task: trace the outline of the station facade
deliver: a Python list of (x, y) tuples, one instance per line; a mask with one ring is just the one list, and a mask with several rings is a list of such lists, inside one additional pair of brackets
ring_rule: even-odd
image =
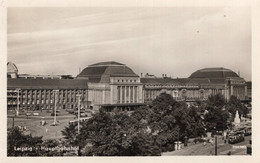
[(12, 63), (7, 63), (7, 101), (8, 109), (13, 109), (18, 107), (24, 109), (33, 109), (37, 108), (44, 109), (52, 109), (56, 105), (61, 109), (73, 109), (77, 108), (77, 100), (76, 95), (80, 96), (82, 108), (98, 110), (103, 108), (109, 111), (115, 108), (123, 110), (132, 110), (143, 105), (150, 104), (160, 93), (165, 92), (173, 96), (176, 101), (185, 101), (190, 102), (200, 100), (207, 100), (208, 96), (220, 93), (228, 100), (232, 95), (236, 96), (241, 100), (249, 100), (248, 89), (248, 85), (244, 79), (231, 70), (224, 68), (207, 68), (195, 71), (187, 78), (170, 78), (165, 75), (161, 77), (137, 75), (133, 70), (124, 64), (112, 61), (109, 62), (102, 62), (90, 65), (84, 69), (74, 78), (67, 75), (63, 76), (47, 76), (19, 75), (17, 67)]

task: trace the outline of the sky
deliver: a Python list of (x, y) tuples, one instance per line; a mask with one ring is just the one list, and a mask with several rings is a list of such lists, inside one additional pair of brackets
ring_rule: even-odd
[(250, 8), (242, 7), (138, 7), (89, 7), (75, 8), (71, 7), (49, 8), (36, 8), (17, 7), (15, 8), (8, 8), (7, 17), (7, 33), (8, 49), (7, 60), (16, 64), (20, 73), (40, 75), (53, 74), (69, 74), (75, 76), (87, 66), (98, 62), (113, 61), (124, 63), (139, 75), (143, 73), (153, 74), (160, 77), (164, 74), (171, 77), (185, 78), (190, 76), (194, 71), (208, 67), (222, 67), (230, 69), (236, 72), (240, 71), (240, 76), (244, 78), (248, 81), (251, 80), (251, 23)]

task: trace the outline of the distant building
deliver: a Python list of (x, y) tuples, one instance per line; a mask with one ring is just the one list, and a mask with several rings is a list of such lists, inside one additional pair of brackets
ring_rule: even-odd
[(227, 99), (229, 99), (232, 95), (236, 96), (241, 100), (245, 100), (247, 95), (247, 88), (246, 81), (237, 74), (231, 70), (224, 68), (204, 68), (206, 69), (202, 69), (195, 72), (188, 78), (190, 78), (194, 79), (195, 78), (200, 78), (209, 79), (211, 84), (216, 88), (212, 88), (212, 91), (213, 93), (217, 91), (218, 92), (222, 93), (225, 97)]
[(246, 82), (247, 88), (247, 98), (250, 102), (252, 99), (252, 83), (253, 82), (250, 81)]
[(50, 110), (54, 109), (55, 102), (57, 109), (68, 109), (72, 108), (72, 109), (77, 107), (77, 100), (76, 95), (78, 94), (82, 95), (82, 104), (88, 105), (84, 102), (87, 98), (87, 80), (73, 79), (49, 78), (42, 77), (24, 78), (23, 75), (21, 79), (19, 75), (12, 72), (19, 72), (11, 69), (11, 67), (17, 69), (15, 65), (9, 62), (8, 65), (10, 64), (7, 74), (10, 74), (7, 79), (7, 106), (9, 110), (14, 110), (18, 107), (22, 110), (43, 110), (45, 109)]
[(234, 72), (228, 69), (222, 68), (206, 68), (197, 71), (191, 74), (190, 78), (177, 78), (173, 79), (168, 77), (164, 74), (162, 78), (141, 78), (141, 81), (144, 85), (143, 93), (144, 93), (144, 102), (150, 102), (156, 98), (160, 93), (165, 92), (172, 95), (176, 100), (183, 101), (187, 101), (206, 100), (209, 95), (214, 95), (219, 93), (223, 95), (228, 100), (232, 94), (242, 100), (245, 100), (247, 95), (247, 87), (244, 79), (240, 77)]
[(199, 79), (179, 78), (174, 79), (172, 78), (141, 78), (141, 82), (143, 83), (143, 94), (144, 102), (149, 103), (153, 101), (160, 93), (165, 92), (171, 95), (175, 100), (182, 101), (188, 101), (203, 100), (207, 99), (207, 96), (212, 93), (205, 87), (201, 87), (204, 83), (204, 86), (209, 86), (211, 82), (207, 79)]

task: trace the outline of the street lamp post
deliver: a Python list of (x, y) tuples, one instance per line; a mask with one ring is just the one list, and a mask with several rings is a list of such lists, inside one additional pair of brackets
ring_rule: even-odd
[(16, 116), (19, 116), (19, 104), (20, 102), (19, 97), (20, 99), (19, 93), (21, 89), (18, 88), (18, 90), (17, 88), (15, 92), (17, 93), (17, 103)]
[(12, 119), (12, 127), (14, 130), (14, 122), (15, 116), (13, 116)]
[(215, 135), (215, 155), (217, 155), (217, 135)]
[(215, 133), (215, 137), (214, 135), (215, 139), (215, 155), (217, 155), (217, 137), (216, 130), (216, 126), (214, 127)]
[(54, 98), (54, 125), (58, 124), (57, 123), (56, 116), (56, 110), (57, 100), (57, 96), (58, 90), (54, 90), (55, 95)]
[[(76, 95), (78, 99), (78, 136), (80, 133), (80, 105), (81, 107), (80, 101), (81, 103), (80, 98), (81, 98), (81, 94), (77, 93), (79, 94)], [(81, 156), (81, 148), (79, 144), (78, 155), (79, 156)]]

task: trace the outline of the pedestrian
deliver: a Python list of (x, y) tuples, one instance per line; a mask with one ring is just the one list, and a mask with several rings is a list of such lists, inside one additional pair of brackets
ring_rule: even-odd
[(213, 139), (210, 139), (210, 142), (212, 146), (213, 144)]

